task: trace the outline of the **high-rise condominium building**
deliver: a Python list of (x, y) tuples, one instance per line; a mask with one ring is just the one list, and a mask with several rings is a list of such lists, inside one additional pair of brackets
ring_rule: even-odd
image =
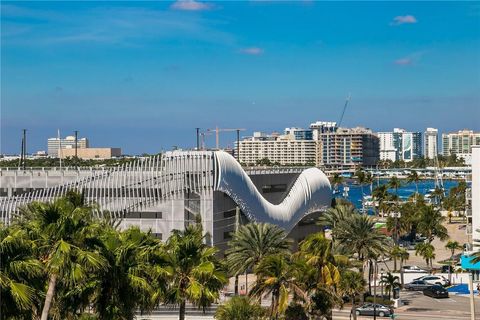
[(370, 129), (358, 127), (356, 128), (338, 128), (332, 133), (328, 128), (324, 133), (318, 132), (318, 140), (320, 143), (320, 152), (319, 159), (322, 165), (327, 167), (344, 168), (349, 168), (357, 166), (375, 166), (379, 159), (379, 139)]
[(471, 149), (473, 145), (480, 145), (480, 133), (475, 133), (471, 130), (464, 129), (455, 133), (446, 133), (442, 134), (442, 155), (447, 156), (454, 154), (458, 155), (461, 154), (470, 154), (472, 149)]
[(318, 165), (317, 152), (318, 142), (313, 140), (301, 140), (295, 139), (295, 135), (289, 131), (289, 134), (281, 135), (268, 135), (255, 131), (253, 137), (246, 138), (240, 141), (239, 162), (248, 165), (254, 165), (260, 160), (267, 158), (269, 161), (283, 165)]
[[(54, 157), (58, 157), (59, 155), (59, 151), (60, 147), (63, 149), (71, 148), (75, 149), (75, 137), (73, 136), (67, 136), (67, 137), (63, 139), (55, 138), (49, 138), (48, 141), (48, 155)], [(77, 140), (77, 149), (83, 148), (87, 148), (89, 147), (89, 143), (87, 138), (82, 138)]]
[(425, 158), (430, 159), (434, 159), (438, 153), (438, 129), (432, 128), (427, 128), (424, 134), (424, 154)]
[(378, 136), (380, 140), (380, 160), (389, 160), (394, 161), (401, 160), (407, 162), (413, 161), (413, 160), (422, 156), (422, 136), (421, 132), (406, 132), (404, 129), (394, 128), (393, 132), (379, 132)]
[(291, 128), (286, 128), (284, 132), (286, 134), (284, 135), (289, 135), (293, 137), (296, 140), (312, 140), (312, 130), (308, 129), (306, 129), (293, 127)]

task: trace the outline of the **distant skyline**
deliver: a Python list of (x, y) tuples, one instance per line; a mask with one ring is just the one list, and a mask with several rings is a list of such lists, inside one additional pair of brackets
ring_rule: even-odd
[[(364, 126), (376, 131), (389, 131), (396, 127), (422, 132), (428, 127), (438, 128), (441, 133), (469, 129), (480, 132), (480, 2), (285, 2), (263, 1), (228, 2), (201, 2), (190, 0), (173, 2), (1, 2), (1, 153), (19, 153), (22, 128), (28, 129), (28, 151), (47, 150), (47, 138), (56, 136), (59, 128), (63, 137), (79, 130), (79, 136), (89, 138), (93, 147), (121, 147), (126, 154), (154, 153), (177, 146), (187, 148), (195, 146), (195, 128), (246, 128), (248, 136), (254, 131), (271, 132), (294, 126), (307, 128), (314, 121), (338, 121), (347, 94), (353, 95), (341, 126)], [(236, 136), (232, 133), (219, 136), (222, 145), (232, 144)], [(215, 144), (214, 135), (206, 140), (212, 148)]]

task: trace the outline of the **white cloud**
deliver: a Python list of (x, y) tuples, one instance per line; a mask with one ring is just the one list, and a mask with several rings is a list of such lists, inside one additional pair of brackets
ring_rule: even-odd
[(193, 0), (179, 0), (175, 2), (170, 6), (173, 9), (177, 10), (194, 11), (202, 11), (211, 9), (213, 7), (209, 4)]
[(391, 25), (396, 25), (409, 24), (413, 24), (417, 23), (417, 19), (412, 15), (406, 15), (402, 16), (396, 16), (391, 23)]
[(244, 54), (251, 55), (262, 55), (264, 53), (264, 49), (257, 47), (249, 47), (247, 48), (241, 49), (240, 52)]
[(394, 64), (399, 65), (405, 66), (413, 64), (413, 59), (412, 59), (408, 57), (404, 57), (406, 58), (401, 58), (394, 61)]

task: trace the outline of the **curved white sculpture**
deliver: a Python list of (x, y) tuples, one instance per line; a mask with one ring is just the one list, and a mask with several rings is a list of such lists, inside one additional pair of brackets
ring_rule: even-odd
[(323, 210), (327, 208), (331, 205), (331, 197), (332, 193), (329, 181), (325, 174), (317, 168), (310, 168), (303, 171), (299, 176), (282, 202), (277, 205), (272, 204), (263, 197), (238, 162), (229, 154), (225, 152), (215, 152), (216, 170), (216, 180), (215, 189), (223, 192), (230, 196), (239, 206), (244, 214), (250, 219), (260, 222), (265, 222), (277, 225), (290, 232), (297, 223), (304, 217), (313, 212)]

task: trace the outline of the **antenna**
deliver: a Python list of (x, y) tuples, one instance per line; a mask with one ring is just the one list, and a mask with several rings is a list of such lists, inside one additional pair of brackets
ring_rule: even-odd
[(340, 127), (344, 117), (344, 115), (346, 111), (346, 109), (351, 98), (351, 94), (349, 93), (346, 99), (340, 119), (338, 123), (338, 127)]

